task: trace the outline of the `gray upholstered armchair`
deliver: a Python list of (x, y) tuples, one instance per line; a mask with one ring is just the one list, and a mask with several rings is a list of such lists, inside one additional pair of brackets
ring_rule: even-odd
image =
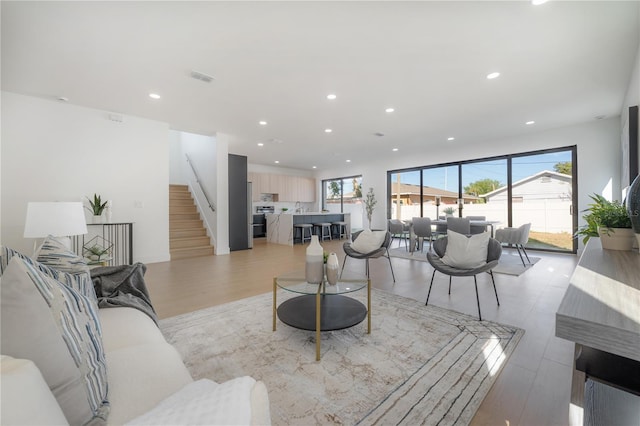
[(504, 228), (496, 230), (496, 239), (501, 243), (514, 245), (516, 248), (524, 267), (527, 267), (520, 251), (521, 248), (530, 264), (531, 263), (524, 246), (528, 242), (531, 224), (530, 222), (517, 228)]
[[(380, 248), (368, 253), (361, 253), (355, 250), (351, 246), (351, 242), (345, 242), (343, 245), (343, 249), (346, 255), (344, 259), (341, 271), (341, 276), (346, 264), (347, 258), (365, 259), (366, 263), (366, 275), (369, 279), (369, 259), (384, 257), (388, 259), (391, 270), (393, 281), (395, 284), (395, 277), (392, 265), (391, 263), (388, 249), (391, 243), (391, 233), (386, 232), (385, 238)], [(357, 231), (352, 234), (352, 241), (356, 240), (358, 236), (362, 231)]]
[(502, 249), (500, 243), (493, 238), (489, 239), (486, 263), (478, 267), (471, 269), (461, 269), (445, 264), (441, 259), (445, 254), (449, 238), (445, 237), (440, 239), (435, 240), (433, 244), (433, 252), (428, 252), (427, 257), (428, 261), (434, 268), (427, 298), (425, 305), (427, 305), (430, 295), (436, 271), (437, 271), (449, 276), (449, 295), (451, 292), (451, 282), (452, 276), (474, 276), (474, 281), (478, 308), (479, 320), (482, 321), (476, 275), (482, 272), (488, 272), (491, 277), (498, 306), (500, 305), (492, 269), (498, 264)]

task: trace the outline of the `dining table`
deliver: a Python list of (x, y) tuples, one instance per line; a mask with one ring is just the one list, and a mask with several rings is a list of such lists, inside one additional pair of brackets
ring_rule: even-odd
[[(419, 248), (418, 245), (419, 241), (413, 230), (412, 220), (404, 220), (403, 222), (409, 226), (409, 245), (408, 249), (411, 253), (415, 251)], [(488, 226), (490, 229), (491, 238), (493, 238), (495, 231), (494, 226), (502, 222), (498, 221), (488, 220), (470, 220), (470, 225), (484, 226)], [(431, 226), (447, 226), (447, 220), (439, 219), (435, 220), (431, 220)]]

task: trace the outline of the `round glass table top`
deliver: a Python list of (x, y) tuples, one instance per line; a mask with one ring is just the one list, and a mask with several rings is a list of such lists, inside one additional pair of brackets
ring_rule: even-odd
[(302, 294), (317, 294), (321, 285), (320, 294), (343, 294), (357, 291), (367, 287), (368, 281), (367, 277), (351, 274), (346, 274), (342, 277), (338, 279), (338, 281), (335, 285), (331, 285), (326, 281), (321, 284), (311, 284), (306, 282), (304, 271), (296, 271), (281, 275), (275, 278), (276, 285), (285, 290)]

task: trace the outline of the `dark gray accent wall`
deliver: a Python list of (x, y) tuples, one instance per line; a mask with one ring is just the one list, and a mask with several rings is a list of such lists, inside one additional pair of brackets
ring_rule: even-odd
[(231, 251), (244, 250), (249, 248), (248, 237), (248, 224), (250, 219), (248, 215), (249, 211), (247, 188), (247, 157), (233, 154), (228, 154), (229, 210), (229, 246)]

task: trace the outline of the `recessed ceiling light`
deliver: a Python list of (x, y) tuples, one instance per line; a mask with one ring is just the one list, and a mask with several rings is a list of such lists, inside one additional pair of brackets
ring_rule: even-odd
[(155, 99), (156, 99), (156, 100), (161, 98), (161, 96), (155, 93), (150, 93), (149, 96), (150, 98)]
[(267, 122), (263, 120), (258, 122), (260, 123), (259, 124), (263, 126), (267, 125)]
[(452, 141), (456, 139), (453, 137), (448, 137), (447, 139), (448, 141)]
[(274, 163), (279, 164), (280, 163), (279, 160), (275, 160)]
[(494, 79), (500, 76), (500, 73), (498, 72), (493, 72), (489, 74), (488, 74), (486, 78), (489, 79)]
[(68, 98), (63, 96), (59, 96), (58, 98), (57, 96), (57, 100), (61, 102), (68, 102), (69, 100)]
[(349, 163), (352, 161), (349, 159), (347, 159), (346, 162)]
[(332, 129), (328, 128), (327, 127), (324, 131), (326, 132), (324, 133), (331, 133), (332, 131)]
[(547, 2), (549, 0), (531, 0), (532, 5), (536, 5), (535, 6), (543, 4)]
[(607, 117), (604, 115), (599, 115), (595, 117), (595, 119), (600, 120), (604, 119), (605, 118)]
[(256, 144), (260, 147), (264, 146), (264, 143), (260, 142)]
[(393, 152), (397, 152), (398, 150), (398, 148), (393, 148), (392, 150)]
[(317, 166), (312, 166), (313, 169), (317, 169)]
[(390, 113), (394, 112), (395, 111), (394, 108), (387, 108), (386, 107), (385, 112)]
[(531, 125), (535, 124), (535, 121), (528, 121), (524, 124), (529, 125)]
[(337, 95), (335, 94), (329, 94), (325, 97), (330, 100), (335, 100), (337, 97)]

